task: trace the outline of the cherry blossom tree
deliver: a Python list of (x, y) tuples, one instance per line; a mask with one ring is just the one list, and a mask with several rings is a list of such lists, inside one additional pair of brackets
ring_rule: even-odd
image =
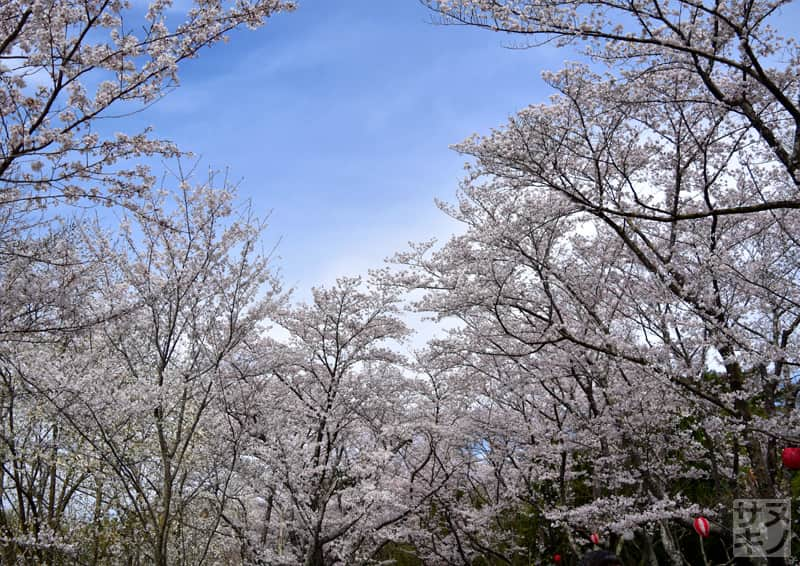
[[(102, 553), (96, 537), (94, 563), (104, 563), (116, 555), (153, 564), (219, 559), (218, 530), (243, 431), (227, 412), (228, 390), (237, 387), (236, 361), (244, 344), (256, 338), (262, 321), (280, 289), (267, 268), (266, 258), (255, 253), (262, 227), (248, 214), (233, 207), (231, 192), (211, 185), (181, 189), (182, 198), (171, 204), (167, 195), (149, 203), (149, 214), (122, 221), (121, 234), (108, 236), (101, 228), (85, 235), (87, 252), (103, 258), (102, 286), (82, 296), (83, 308), (122, 312), (63, 340), (44, 357), (35, 347), (17, 352), (4, 374), (9, 385), (13, 368), (33, 398), (27, 404), (16, 403), (19, 419), (12, 414), (12, 403), (22, 397), (7, 384), (7, 416), (15, 430), (7, 430), (10, 474), (4, 477), (4, 494), (25, 536), (35, 536), (30, 545), (49, 551), (54, 544), (73, 544), (77, 553), (86, 540), (73, 538), (51, 516), (54, 507), (108, 540)], [(41, 446), (53, 448), (33, 460), (17, 449), (23, 426), (28, 426)], [(50, 522), (43, 525), (22, 511), (35, 505)], [(24, 555), (26, 541), (16, 538), (8, 552)], [(86, 505), (88, 517), (77, 510)], [(41, 470), (53, 470), (44, 478)]]
[[(217, 178), (193, 188), (187, 175), (157, 189), (147, 159), (180, 157), (182, 150), (146, 131), (106, 136), (96, 121), (152, 103), (177, 84), (177, 65), (240, 26), (256, 27), (291, 1), (196, 2), (178, 17), (167, 1), (144, 7), (112, 1), (5, 2), (0, 12), (0, 562), (27, 564), (371, 564), (403, 558), (438, 564), (509, 564), (543, 562), (555, 553), (578, 554), (589, 546), (590, 532), (636, 563), (692, 564), (701, 556), (690, 518), (700, 512), (725, 525), (733, 497), (785, 497), (792, 487), (777, 458), (781, 447), (800, 442), (798, 359), (800, 236), (797, 46), (778, 32), (784, 2), (643, 2), (565, 3), (558, 0), (425, 0), (445, 20), (511, 33), (530, 47), (545, 41), (583, 45), (594, 66), (573, 64), (544, 77), (555, 93), (548, 103), (523, 108), (502, 127), (456, 146), (471, 159), (456, 205), (441, 205), (465, 230), (442, 244), (415, 244), (372, 286), (351, 278), (314, 290), (308, 304), (290, 304), (257, 248), (263, 226)], [(406, 335), (397, 288), (416, 292), (413, 308), (456, 323), (410, 360), (398, 352)], [(115, 207), (115, 227), (74, 211), (99, 204)], [(716, 528), (707, 552), (726, 561), (730, 536)]]
[[(616, 69), (624, 80), (657, 82), (676, 73), (702, 85), (704, 102), (730, 112), (745, 123), (771, 152), (775, 166), (781, 167), (795, 186), (800, 181), (796, 175), (800, 161), (800, 147), (797, 134), (800, 123), (800, 110), (798, 106), (797, 51), (795, 39), (784, 35), (787, 31), (779, 19), (790, 2), (767, 0), (746, 3), (678, 1), (674, 2), (565, 2), (557, 0), (422, 0), (425, 4), (442, 15), (444, 22), (469, 24), (512, 34), (531, 46), (554, 40), (561, 46), (584, 42), (589, 56)], [(715, 214), (798, 207), (792, 195), (775, 198), (754, 194), (748, 201), (716, 207)]]
[(337, 563), (366, 564), (397, 537), (398, 529), (441, 487), (446, 478), (437, 478), (423, 487), (414, 481), (431, 459), (431, 447), (413, 414), (417, 393), (412, 379), (404, 373), (404, 360), (394, 349), (409, 331), (398, 317), (396, 297), (382, 288), (364, 288), (359, 278), (344, 278), (330, 288), (314, 288), (312, 302), (279, 310), (273, 320), (284, 335), (264, 344), (260, 355), (264, 365), (263, 374), (252, 379), (252, 408), (243, 412), (253, 443), (244, 456), (243, 474), (256, 489), (239, 514), (230, 513), (229, 523), (243, 537), (249, 558), (259, 563), (319, 565)]
[[(178, 84), (177, 66), (240, 27), (256, 28), (276, 12), (293, 9), (291, 1), (202, 2), (175, 8), (170, 2), (139, 3), (66, 1), (4, 2), (0, 8), (0, 362), (0, 411), (3, 417), (0, 490), (4, 563), (104, 563), (125, 559), (167, 563), (169, 555), (209, 557), (221, 510), (226, 505), (226, 478), (236, 457), (238, 428), (226, 414), (225, 400), (232, 370), (229, 362), (262, 315), (265, 303), (251, 294), (275, 284), (253, 250), (260, 227), (252, 217), (234, 220), (228, 187), (191, 189), (179, 178), (177, 190), (155, 187), (148, 158), (172, 158), (183, 154), (172, 142), (156, 138), (150, 129), (108, 135), (99, 122), (134, 112), (159, 99)], [(99, 204), (129, 211), (121, 227), (110, 232), (80, 211)], [(177, 194), (179, 202), (173, 204), (166, 194)]]
[[(465, 226), (465, 233), (440, 246), (421, 244), (395, 258), (406, 270), (392, 277), (396, 284), (427, 292), (416, 308), (459, 320), (461, 325), (441, 346), (463, 358), (476, 386), (471, 398), (484, 401), (509, 423), (495, 440), (486, 416), (484, 465), (505, 469), (502, 480), (512, 479), (513, 462), (546, 463), (520, 483), (520, 495), (534, 482), (539, 492), (525, 495), (530, 503), (548, 489), (535, 478), (558, 478), (559, 493), (542, 511), (551, 525), (568, 525), (570, 536), (601, 528), (621, 541), (642, 542), (646, 559), (681, 563), (692, 550), (681, 543), (689, 514), (701, 509), (725, 524), (733, 496), (775, 497), (787, 494), (790, 486), (777, 458), (780, 447), (797, 442), (797, 285), (796, 114), (796, 51), (792, 39), (781, 39), (769, 25), (780, 5), (686, 4), (580, 4), (466, 1), (429, 3), (449, 21), (475, 24), (539, 39), (588, 40), (588, 54), (609, 66), (603, 75), (576, 64), (544, 77), (556, 93), (549, 103), (532, 106), (514, 115), (505, 127), (460, 144), (456, 149), (473, 158), (456, 205), (443, 208)], [(533, 399), (521, 422), (514, 416), (524, 404), (508, 404), (508, 393), (522, 382)], [(518, 435), (522, 421), (553, 442), (537, 445)], [(484, 393), (490, 375), (499, 386), (489, 394)], [(527, 455), (515, 457), (508, 437)]]
[(161, 98), (178, 84), (178, 65), (185, 59), (197, 56), (202, 49), (226, 39), (226, 33), (240, 27), (259, 28), (270, 15), (293, 8), (293, 3), (274, 0), (192, 3), (179, 9), (167, 1), (154, 1), (148, 5), (106, 0), (13, 1), (0, 6), (0, 203), (0, 265), (3, 289), (0, 335), (53, 330), (57, 326), (72, 329), (97, 322), (79, 309), (68, 311), (64, 293), (71, 292), (59, 284), (41, 294), (41, 272), (56, 264), (75, 264), (87, 261), (66, 249), (75, 208), (54, 208), (54, 204), (123, 206), (140, 214), (156, 178), (148, 163), (147, 158), (172, 158), (183, 154), (173, 143), (156, 137), (151, 130), (111, 133), (99, 124), (139, 110)]
[[(224, 392), (238, 378), (233, 368), (241, 346), (256, 336), (258, 325), (270, 307), (277, 285), (267, 269), (266, 259), (255, 254), (261, 228), (245, 211), (236, 217), (229, 192), (210, 186), (184, 192), (173, 213), (163, 219), (162, 226), (181, 226), (180, 231), (155, 228), (152, 222), (141, 223), (138, 236), (132, 229), (124, 231), (126, 250), (116, 255), (114, 296), (143, 305), (128, 318), (104, 324), (103, 333), (108, 345), (99, 352), (98, 366), (110, 364), (108, 372), (119, 376), (113, 386), (125, 409), (100, 397), (102, 404), (83, 403), (87, 416), (97, 424), (95, 441), (126, 492), (128, 509), (145, 530), (155, 564), (170, 564), (171, 538), (184, 536), (181, 527), (190, 533), (193, 544), (177, 547), (203, 561), (215, 530), (197, 519), (224, 510), (226, 476), (236, 455), (232, 448), (240, 431), (224, 418)], [(76, 394), (104, 387), (89, 374), (87, 383), (73, 382)], [(203, 531), (208, 539), (198, 547), (193, 530)], [(168, 208), (164, 202), (152, 207), (154, 211)], [(111, 251), (103, 246), (97, 252)]]
[(193, 3), (174, 14), (171, 1), (155, 1), (146, 6), (111, 0), (71, 0), (39, 1), (16, 0), (5, 2), (0, 10), (0, 171), (4, 208), (13, 203), (25, 206), (86, 198), (103, 203), (126, 203), (152, 186), (153, 178), (140, 157), (155, 155), (169, 157), (179, 154), (174, 144), (153, 137), (150, 131), (102, 135), (96, 120), (137, 109), (160, 98), (176, 84), (179, 62), (197, 55), (201, 49), (225, 39), (225, 33), (242, 26), (256, 28), (276, 12), (293, 8), (293, 3), (270, 0), (234, 2), (218, 1)]

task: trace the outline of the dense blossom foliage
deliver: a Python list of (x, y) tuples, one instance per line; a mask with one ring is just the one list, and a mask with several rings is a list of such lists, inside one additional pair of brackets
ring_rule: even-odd
[[(440, 205), (464, 230), (446, 241), (414, 244), (368, 282), (349, 277), (313, 290), (307, 303), (291, 301), (260, 249), (263, 224), (214, 173), (202, 182), (180, 168), (156, 188), (151, 157), (180, 158), (183, 151), (147, 131), (106, 135), (96, 120), (151, 104), (176, 84), (178, 64), (241, 25), (254, 27), (293, 3), (270, 0), (198, 1), (182, 14), (168, 2), (136, 3), (96, 0), (9, 1), (0, 6), (0, 558), (2, 564), (306, 564), (491, 564), (574, 563), (592, 546), (604, 547), (639, 565), (721, 563), (731, 560), (731, 507), (735, 498), (796, 498), (800, 493), (800, 477), (781, 463), (784, 447), (800, 447), (800, 119), (797, 45), (774, 28), (784, 2), (427, 0), (445, 23), (463, 23), (506, 32), (532, 48), (543, 41), (584, 45), (590, 60), (545, 75), (552, 99), (516, 112), (503, 127), (455, 146), (471, 160), (456, 203)], [(442, 330), (421, 349), (410, 352), (404, 308), (432, 315)], [(700, 540), (692, 525), (700, 514), (709, 518), (710, 537)]]
[[(624, 2), (582, 3), (466, 0), (428, 3), (449, 23), (466, 23), (508, 32), (530, 41), (587, 42), (587, 54), (607, 69), (602, 73), (575, 63), (545, 77), (556, 93), (548, 103), (522, 109), (502, 128), (455, 146), (472, 159), (457, 204), (442, 207), (466, 229), (443, 245), (420, 244), (394, 258), (404, 269), (392, 276), (397, 284), (426, 293), (415, 307), (460, 321), (458, 329), (436, 345), (469, 380), (476, 418), (481, 420), (483, 464), (494, 466), (501, 493), (515, 501), (517, 521), (496, 527), (528, 546), (519, 549), (482, 531), (487, 548), (473, 547), (482, 556), (508, 562), (585, 542), (590, 532), (601, 530), (630, 558), (676, 564), (703, 559), (686, 540), (692, 516), (702, 510), (719, 525), (729, 525), (733, 498), (784, 498), (796, 494), (788, 471), (781, 468), (780, 449), (800, 443), (798, 356), (798, 162), (797, 49), (793, 39), (782, 38), (772, 26), (781, 3)], [(506, 510), (495, 502), (475, 505), (484, 525), (507, 518)], [(730, 531), (718, 531), (719, 560), (733, 547)]]

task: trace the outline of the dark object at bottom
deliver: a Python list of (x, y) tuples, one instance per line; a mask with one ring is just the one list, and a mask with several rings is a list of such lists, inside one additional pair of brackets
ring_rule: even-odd
[(618, 557), (612, 553), (607, 551), (600, 550), (598, 551), (593, 551), (586, 554), (579, 563), (579, 566), (623, 566), (622, 563)]

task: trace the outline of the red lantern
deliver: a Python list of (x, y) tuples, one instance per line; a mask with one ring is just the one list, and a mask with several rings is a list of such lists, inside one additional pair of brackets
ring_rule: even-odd
[(600, 541), (600, 538), (598, 534), (596, 533), (592, 533), (590, 536), (590, 541), (595, 545), (599, 545)]
[(561, 563), (561, 555), (559, 554), (555, 554), (553, 557), (553, 559), (554, 563), (559, 564)]
[(783, 449), (782, 454), (782, 460), (783, 464), (787, 469), (794, 470), (800, 470), (800, 448), (796, 447), (788, 447)]
[(710, 526), (708, 520), (704, 517), (695, 518), (693, 523), (694, 529), (700, 536), (704, 538), (708, 538), (710, 534)]

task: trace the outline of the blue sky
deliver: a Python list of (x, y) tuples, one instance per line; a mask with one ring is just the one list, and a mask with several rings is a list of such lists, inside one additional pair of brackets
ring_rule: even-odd
[(510, 38), (473, 28), (431, 25), (432, 14), (414, 0), (303, 0), (296, 12), (272, 18), (262, 29), (235, 33), (228, 44), (217, 45), (181, 67), (181, 87), (135, 118), (155, 127), (155, 132), (202, 156), (201, 168), (229, 169), (229, 177), (240, 181), (240, 197), (251, 199), (260, 215), (271, 214), (264, 247), (269, 248), (279, 240), (278, 260), (284, 280), (303, 296), (312, 285), (331, 283), (337, 276), (362, 274), (411, 241), (447, 236), (456, 226), (434, 206), (434, 198), (453, 199), (465, 160), (447, 146), (504, 123), (509, 114), (528, 104), (544, 101), (550, 93), (539, 77), (542, 70), (559, 68), (567, 53), (553, 49), (512, 50), (505, 47)]

